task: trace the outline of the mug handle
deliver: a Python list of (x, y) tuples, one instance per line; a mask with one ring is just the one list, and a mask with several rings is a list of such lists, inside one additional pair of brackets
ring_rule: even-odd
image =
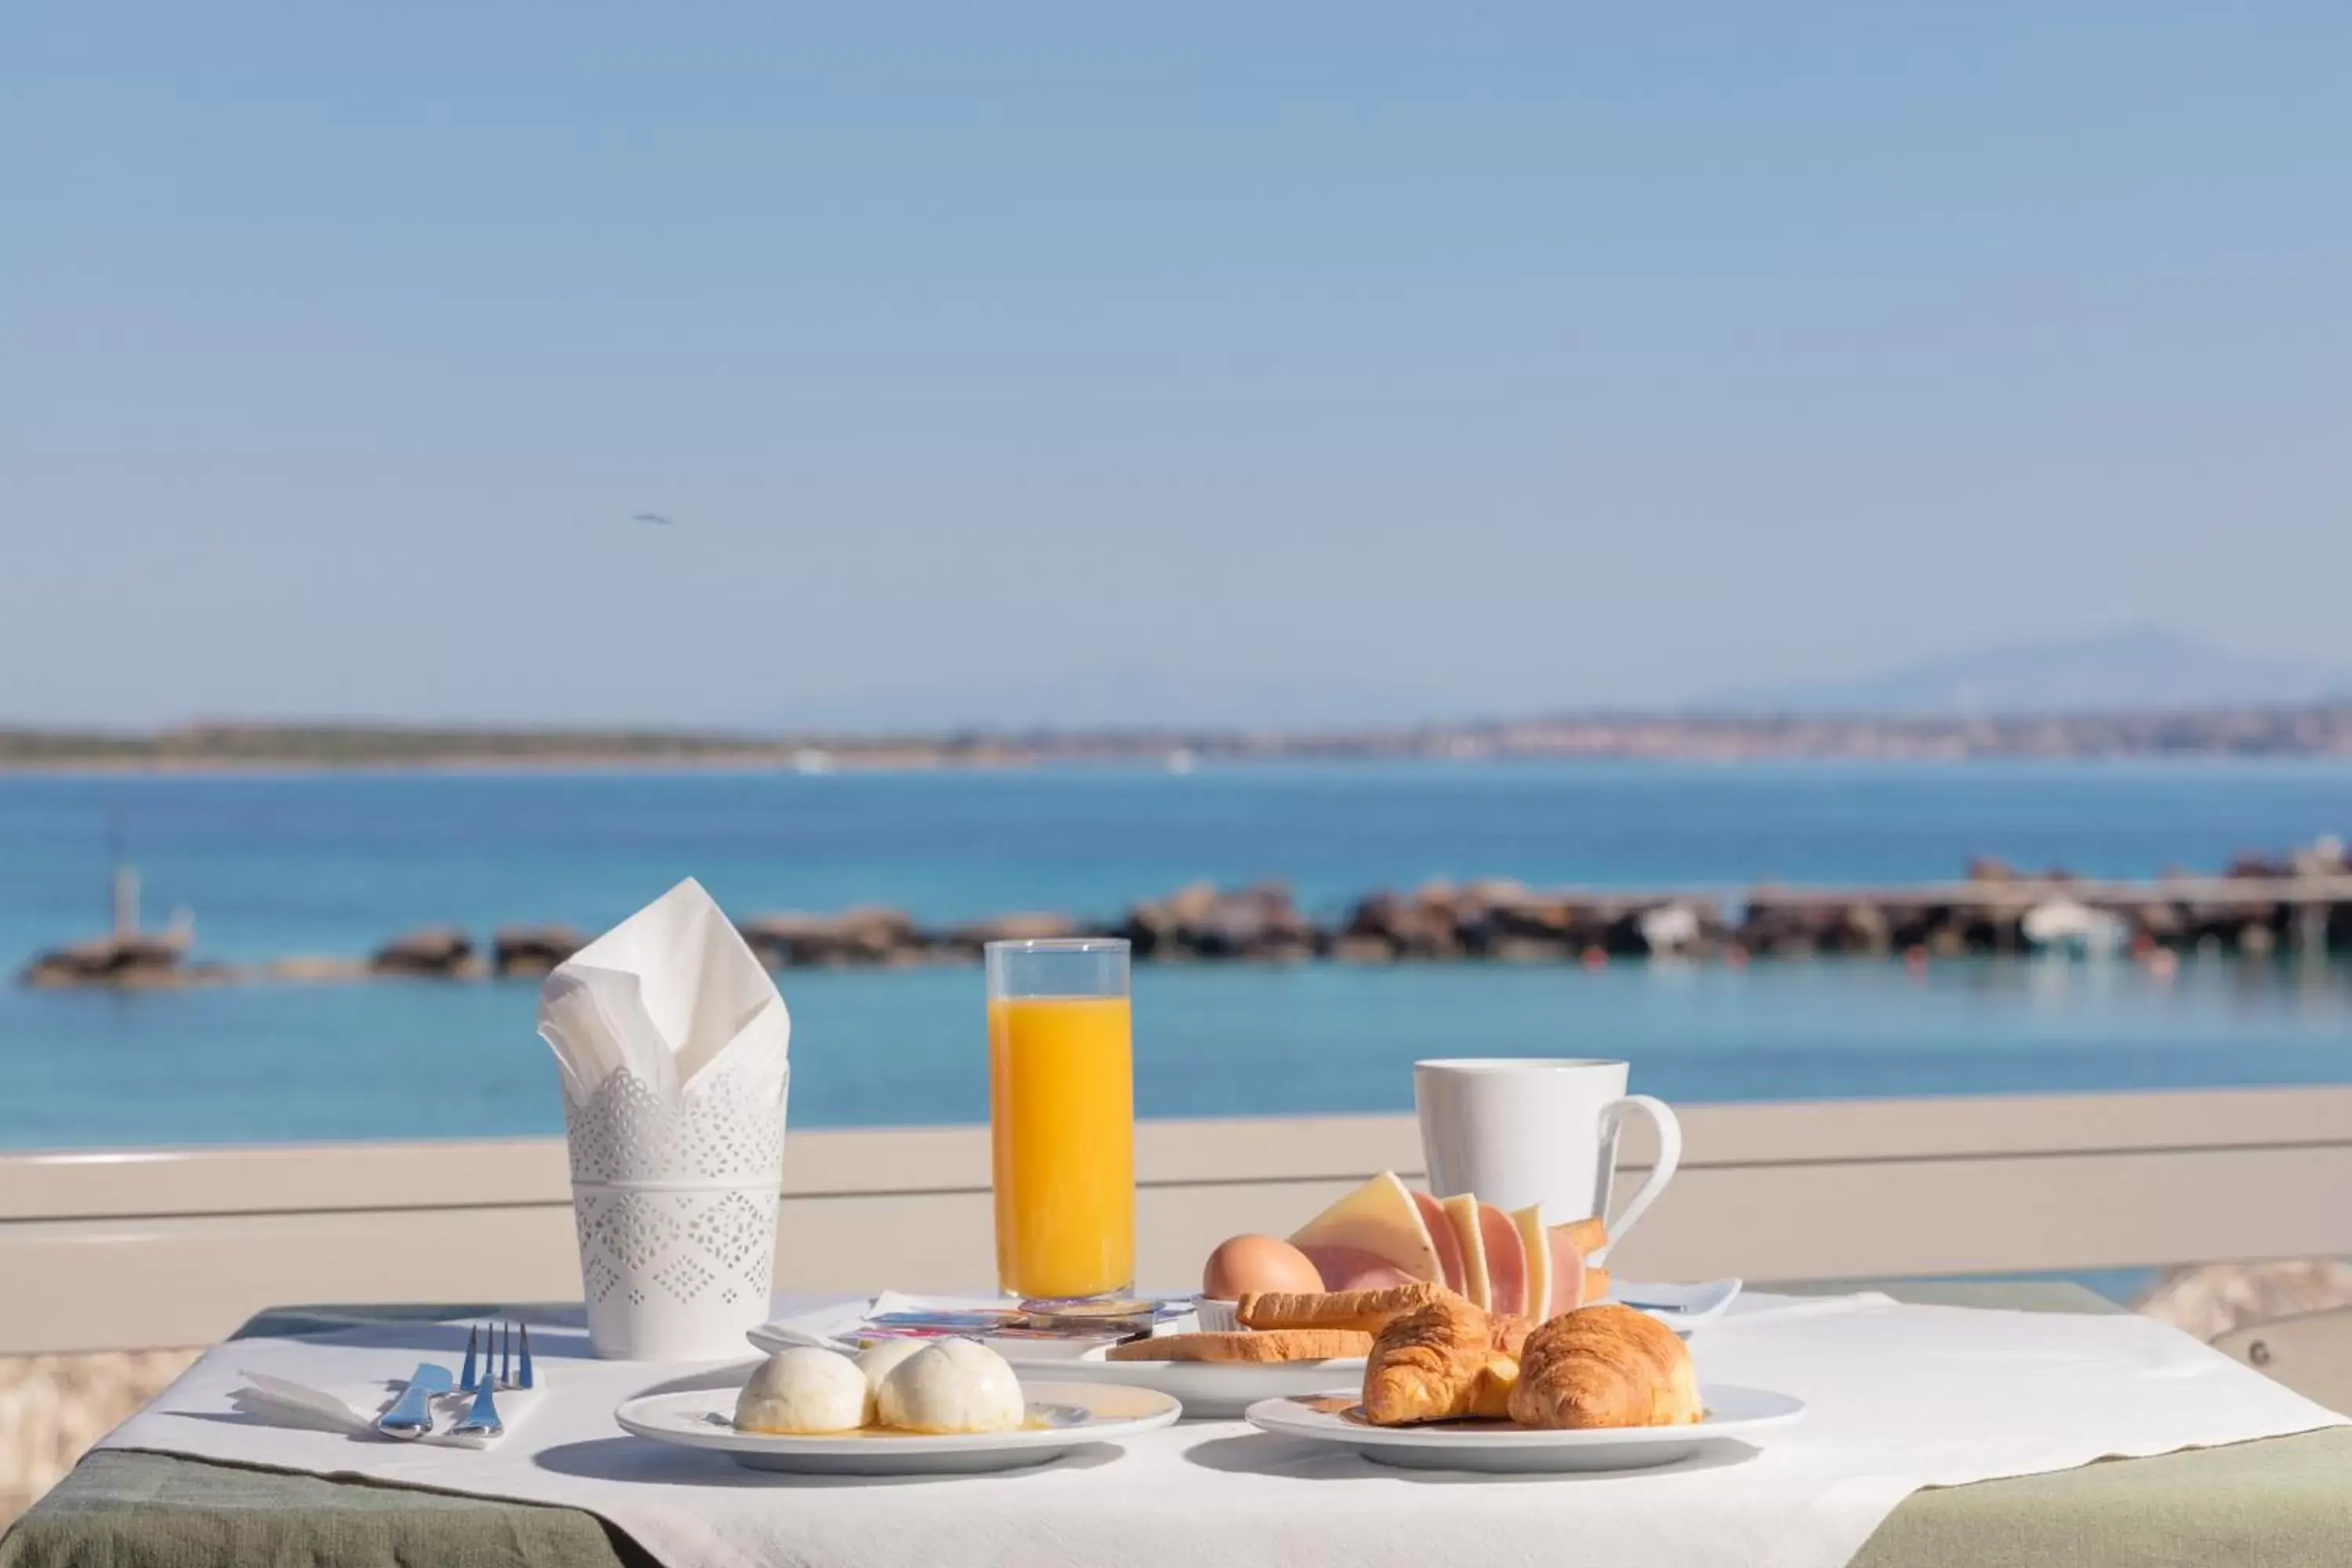
[[(1635, 1094), (1622, 1098), (1606, 1108), (1602, 1115), (1602, 1133), (1609, 1149), (1610, 1185), (1612, 1189), (1622, 1120), (1629, 1110), (1646, 1112), (1655, 1127), (1659, 1148), (1656, 1161), (1641, 1186), (1614, 1220), (1605, 1220), (1610, 1240), (1587, 1261), (1598, 1266), (1632, 1228), (1674, 1175), (1679, 1164), (1682, 1142), (1679, 1122), (1671, 1108), (1653, 1096)], [(1604, 1191), (1601, 1206), (1605, 1217), (1609, 1194)]]

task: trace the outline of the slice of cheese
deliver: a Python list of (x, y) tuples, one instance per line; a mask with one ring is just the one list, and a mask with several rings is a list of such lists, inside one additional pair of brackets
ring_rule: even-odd
[(1527, 1317), (1538, 1324), (1552, 1316), (1552, 1251), (1549, 1231), (1543, 1225), (1541, 1207), (1539, 1204), (1515, 1212), (1511, 1217), (1521, 1241), (1527, 1269)]
[(1288, 1238), (1311, 1258), (1327, 1249), (1370, 1256), (1399, 1269), (1414, 1280), (1444, 1281), (1443, 1255), (1413, 1193), (1392, 1173), (1383, 1173), (1340, 1198)]
[(1494, 1205), (1481, 1202), (1477, 1207), (1490, 1293), (1489, 1311), (1525, 1316), (1528, 1311), (1527, 1256), (1520, 1235), (1511, 1218)]
[(1475, 1196), (1467, 1194), (1442, 1199), (1443, 1212), (1460, 1249), (1463, 1261), (1463, 1284), (1457, 1288), (1474, 1305), (1486, 1310), (1491, 1304), (1491, 1283), (1486, 1258), (1479, 1206)]

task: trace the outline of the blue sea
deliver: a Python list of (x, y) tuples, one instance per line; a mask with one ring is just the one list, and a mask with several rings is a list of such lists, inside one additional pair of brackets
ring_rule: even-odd
[[(2352, 766), (2204, 762), (1956, 764), (1378, 764), (806, 775), (772, 772), (0, 777), (0, 962), (100, 929), (112, 837), (142, 872), (150, 921), (189, 910), (205, 958), (362, 952), (408, 926), (560, 920), (599, 930), (690, 873), (737, 914), (884, 901), (935, 922), (1020, 909), (1106, 914), (1191, 880), (1286, 879), (1321, 913), (1374, 888), (1496, 874), (1542, 883), (1700, 887), (1949, 879), (1975, 855), (2103, 875), (2144, 875), (2352, 832)], [(1918, 974), (1867, 962), (1542, 968), (1468, 965), (1146, 968), (1137, 975), (1139, 1109), (1156, 1117), (1406, 1110), (1411, 1060), (1433, 1054), (1622, 1053), (1640, 1087), (1684, 1101), (2352, 1081), (2352, 968), (2191, 959), (2168, 981), (2131, 963), (1948, 963)], [(129, 994), (0, 992), (0, 1147), (536, 1134), (561, 1125), (530, 984), (388, 983)], [(985, 1117), (979, 973), (942, 970), (782, 974), (794, 1020), (792, 1121), (798, 1126), (967, 1122)]]

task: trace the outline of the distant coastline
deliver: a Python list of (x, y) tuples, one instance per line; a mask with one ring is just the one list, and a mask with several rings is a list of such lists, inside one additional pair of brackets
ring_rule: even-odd
[(2215, 757), (2352, 757), (2352, 701), (2303, 706), (1986, 716), (1760, 715), (1738, 713), (1609, 713), (1328, 730), (1162, 728), (993, 731), (929, 734), (749, 733), (680, 731), (338, 724), (203, 723), (138, 731), (0, 727), (0, 773), (222, 773), (354, 769), (499, 770), (743, 768), (807, 771), (1027, 767), (1066, 763), (1139, 763), (1184, 769), (1200, 763), (1298, 760), (1640, 759), (1733, 762), (1776, 759), (1939, 761), (2006, 758)]

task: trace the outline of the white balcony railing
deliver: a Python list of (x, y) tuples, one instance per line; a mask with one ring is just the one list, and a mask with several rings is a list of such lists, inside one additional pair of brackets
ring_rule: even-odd
[[(2352, 1253), (2352, 1087), (1687, 1107), (1685, 1172), (1612, 1264), (1627, 1277), (1790, 1279), (2092, 1268)], [(488, 1142), (0, 1155), (0, 1354), (194, 1344), (217, 1340), (260, 1306), (294, 1302), (576, 1300), (579, 1282), (561, 1141)], [(777, 1282), (782, 1289), (984, 1287), (993, 1274), (985, 1129), (797, 1131), (789, 1140)], [(1417, 1171), (1419, 1138), (1405, 1116), (1145, 1123), (1139, 1132), (1143, 1283), (1184, 1287), (1215, 1241), (1241, 1230), (1285, 1230), (1371, 1171)]]

